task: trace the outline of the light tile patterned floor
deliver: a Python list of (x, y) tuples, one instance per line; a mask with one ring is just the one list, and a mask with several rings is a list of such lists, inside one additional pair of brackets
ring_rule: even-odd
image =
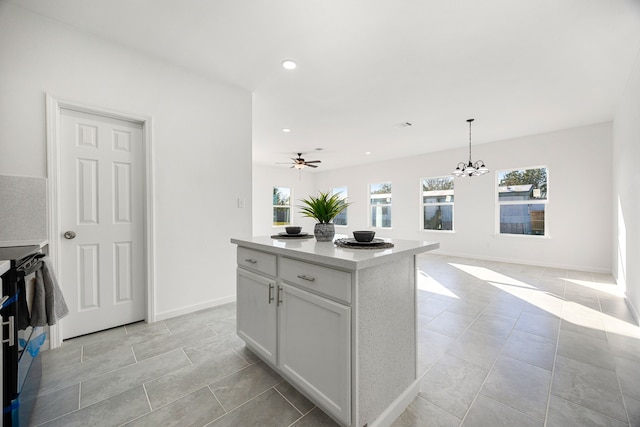
[[(597, 426), (640, 427), (640, 332), (622, 298), (616, 294), (612, 278), (607, 275), (449, 257), (430, 254), (419, 257), (419, 369), (422, 376), (420, 394), (393, 426), (521, 426), (572, 427)], [(235, 308), (232, 304), (153, 324), (134, 324), (67, 341), (61, 348), (42, 353), (44, 374), (34, 415), (34, 425), (57, 426), (331, 426), (336, 424), (250, 352), (235, 334)]]

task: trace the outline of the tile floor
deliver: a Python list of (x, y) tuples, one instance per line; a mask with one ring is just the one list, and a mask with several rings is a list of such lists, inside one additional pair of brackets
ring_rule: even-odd
[[(456, 258), (430, 254), (419, 256), (419, 369), (422, 376), (420, 394), (395, 422), (394, 426), (536, 426), (559, 427), (583, 426), (640, 427), (640, 332), (622, 298), (616, 292), (610, 276), (598, 274)], [(331, 420), (245, 348), (235, 333), (235, 308), (232, 304), (153, 324), (134, 324), (66, 341), (61, 348), (42, 353), (44, 375), (35, 406), (33, 425), (60, 426), (335, 426)]]

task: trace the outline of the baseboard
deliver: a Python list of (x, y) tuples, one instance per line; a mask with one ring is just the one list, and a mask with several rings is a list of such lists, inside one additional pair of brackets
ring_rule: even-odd
[(156, 313), (156, 321), (161, 321), (165, 320), (182, 315), (192, 313), (201, 310), (215, 307), (236, 301), (236, 296), (234, 295), (203, 302), (166, 311), (158, 313)]
[(378, 418), (369, 424), (369, 427), (387, 427), (393, 424), (393, 423), (406, 409), (413, 401), (418, 394), (419, 393), (420, 379), (416, 379), (403, 393), (394, 400), (390, 406), (386, 408)]
[(475, 254), (468, 254), (445, 251), (438, 249), (431, 252), (427, 252), (425, 255), (432, 253), (438, 255), (450, 256), (463, 258), (476, 259), (488, 261), (500, 262), (513, 264), (528, 265), (539, 267), (543, 267), (579, 271), (606, 274), (612, 274), (611, 269), (601, 268), (596, 268), (589, 266), (582, 266), (563, 264), (539, 262), (528, 260), (523, 260), (510, 258), (494, 257)]
[(638, 311), (635, 307), (626, 293), (625, 294), (625, 301), (633, 316), (635, 321), (636, 325), (640, 326), (640, 315)]

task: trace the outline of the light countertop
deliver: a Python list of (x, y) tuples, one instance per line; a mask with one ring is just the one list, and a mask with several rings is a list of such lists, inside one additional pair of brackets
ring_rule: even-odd
[[(332, 242), (317, 242), (313, 237), (306, 239), (275, 239), (268, 236), (255, 236), (247, 239), (231, 239), (231, 243), (244, 247), (282, 255), (306, 261), (321, 263), (350, 270), (358, 270), (393, 261), (402, 257), (418, 254), (439, 248), (439, 242), (434, 242), (393, 239), (382, 239), (388, 242), (393, 243), (395, 247), (386, 249), (355, 249), (338, 247)], [(346, 235), (335, 235), (335, 239), (350, 237)]]

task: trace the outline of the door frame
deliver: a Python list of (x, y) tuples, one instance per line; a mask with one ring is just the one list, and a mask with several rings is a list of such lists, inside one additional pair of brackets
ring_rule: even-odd
[[(152, 323), (156, 321), (155, 304), (155, 259), (154, 242), (155, 238), (154, 217), (154, 196), (153, 186), (154, 182), (152, 144), (152, 117), (120, 112), (66, 100), (46, 94), (46, 136), (47, 158), (48, 198), (48, 252), (56, 272), (60, 275), (62, 263), (60, 249), (63, 231), (60, 222), (60, 211), (61, 207), (60, 194), (60, 148), (61, 144), (60, 131), (60, 117), (62, 108), (136, 123), (142, 125), (142, 138), (143, 148), (142, 152), (143, 182), (143, 261), (143, 284), (145, 288), (145, 322)], [(59, 322), (55, 325), (50, 326), (49, 344), (51, 348), (59, 347), (62, 342), (62, 326)]]

